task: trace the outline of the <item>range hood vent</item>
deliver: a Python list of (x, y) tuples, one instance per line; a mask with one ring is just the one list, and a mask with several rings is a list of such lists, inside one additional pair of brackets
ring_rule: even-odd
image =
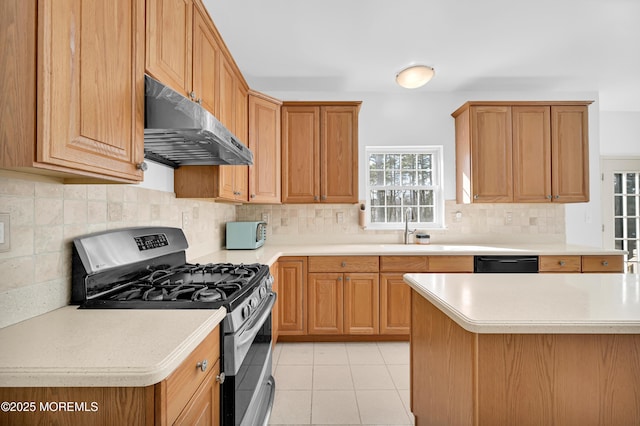
[(200, 105), (190, 100), (149, 76), (145, 74), (145, 117), (144, 146), (145, 158), (176, 168), (185, 165), (253, 165), (253, 155), (249, 149), (210, 113)]

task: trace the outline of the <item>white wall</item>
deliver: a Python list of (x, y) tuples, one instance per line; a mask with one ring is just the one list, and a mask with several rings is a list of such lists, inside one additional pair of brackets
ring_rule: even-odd
[(640, 112), (625, 112), (601, 111), (600, 114), (600, 141), (600, 154), (603, 156), (640, 156)]
[(296, 92), (268, 93), (274, 97), (284, 100), (363, 100), (359, 117), (360, 169), (360, 199), (364, 199), (364, 168), (366, 164), (363, 147), (371, 145), (413, 145), (424, 144), (443, 145), (444, 152), (445, 199), (455, 199), (455, 140), (454, 121), (450, 114), (466, 101), (473, 100), (594, 100), (589, 110), (591, 202), (566, 205), (566, 235), (567, 243), (594, 246), (601, 246), (600, 218), (599, 147), (599, 117), (598, 94), (594, 92), (533, 92), (521, 91), (499, 92), (432, 92), (419, 89), (412, 92), (408, 91), (395, 94), (361, 93), (334, 93), (322, 92), (308, 93)]

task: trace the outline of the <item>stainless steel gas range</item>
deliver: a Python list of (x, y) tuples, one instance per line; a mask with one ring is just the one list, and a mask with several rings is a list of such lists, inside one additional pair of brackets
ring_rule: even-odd
[(222, 425), (259, 425), (268, 423), (275, 393), (275, 382), (272, 376), (272, 333), (271, 312), (277, 295), (272, 291), (273, 279), (266, 264), (191, 264), (186, 262), (187, 241), (182, 229), (166, 227), (139, 227), (113, 230), (76, 238), (73, 243), (72, 282), (72, 302), (84, 309), (216, 309), (225, 306), (227, 313), (221, 328), (223, 377), (221, 397)]

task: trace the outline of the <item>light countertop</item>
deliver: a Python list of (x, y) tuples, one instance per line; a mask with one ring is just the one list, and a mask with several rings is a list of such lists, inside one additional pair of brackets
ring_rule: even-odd
[(375, 255), (429, 255), (433, 256), (442, 255), (623, 255), (623, 251), (582, 246), (558, 244), (524, 244), (520, 245), (512, 244), (475, 244), (471, 245), (455, 244), (430, 244), (426, 245), (412, 244), (377, 244), (373, 243), (351, 244), (306, 244), (302, 245), (288, 244), (270, 244), (268, 240), (264, 247), (254, 250), (223, 250), (193, 259), (188, 260), (194, 263), (222, 262), (239, 263), (261, 263), (271, 265), (281, 256)]
[(463, 328), (474, 333), (532, 333), (565, 334), (581, 333), (596, 334), (640, 334), (640, 275), (636, 274), (405, 274), (404, 281)]
[(67, 306), (14, 325), (0, 329), (0, 387), (69, 387), (147, 386), (160, 382), (170, 375), (222, 320), (226, 313), (225, 309), (209, 310), (178, 309), (172, 310), (135, 310), (99, 309), (83, 310), (73, 306)]

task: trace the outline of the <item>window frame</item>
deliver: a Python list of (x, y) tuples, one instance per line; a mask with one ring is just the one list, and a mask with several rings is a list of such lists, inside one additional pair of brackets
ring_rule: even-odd
[(429, 189), (433, 191), (434, 209), (434, 222), (424, 222), (410, 221), (410, 228), (431, 229), (445, 229), (444, 219), (445, 215), (444, 188), (443, 168), (444, 168), (443, 145), (417, 145), (415, 146), (365, 146), (365, 162), (366, 166), (365, 179), (365, 225), (367, 229), (376, 230), (397, 230), (404, 229), (404, 222), (381, 223), (371, 221), (371, 201), (370, 194), (372, 187), (370, 180), (370, 175), (369, 158), (371, 154), (432, 154), (432, 185), (428, 186), (406, 186), (401, 188), (422, 189)]

